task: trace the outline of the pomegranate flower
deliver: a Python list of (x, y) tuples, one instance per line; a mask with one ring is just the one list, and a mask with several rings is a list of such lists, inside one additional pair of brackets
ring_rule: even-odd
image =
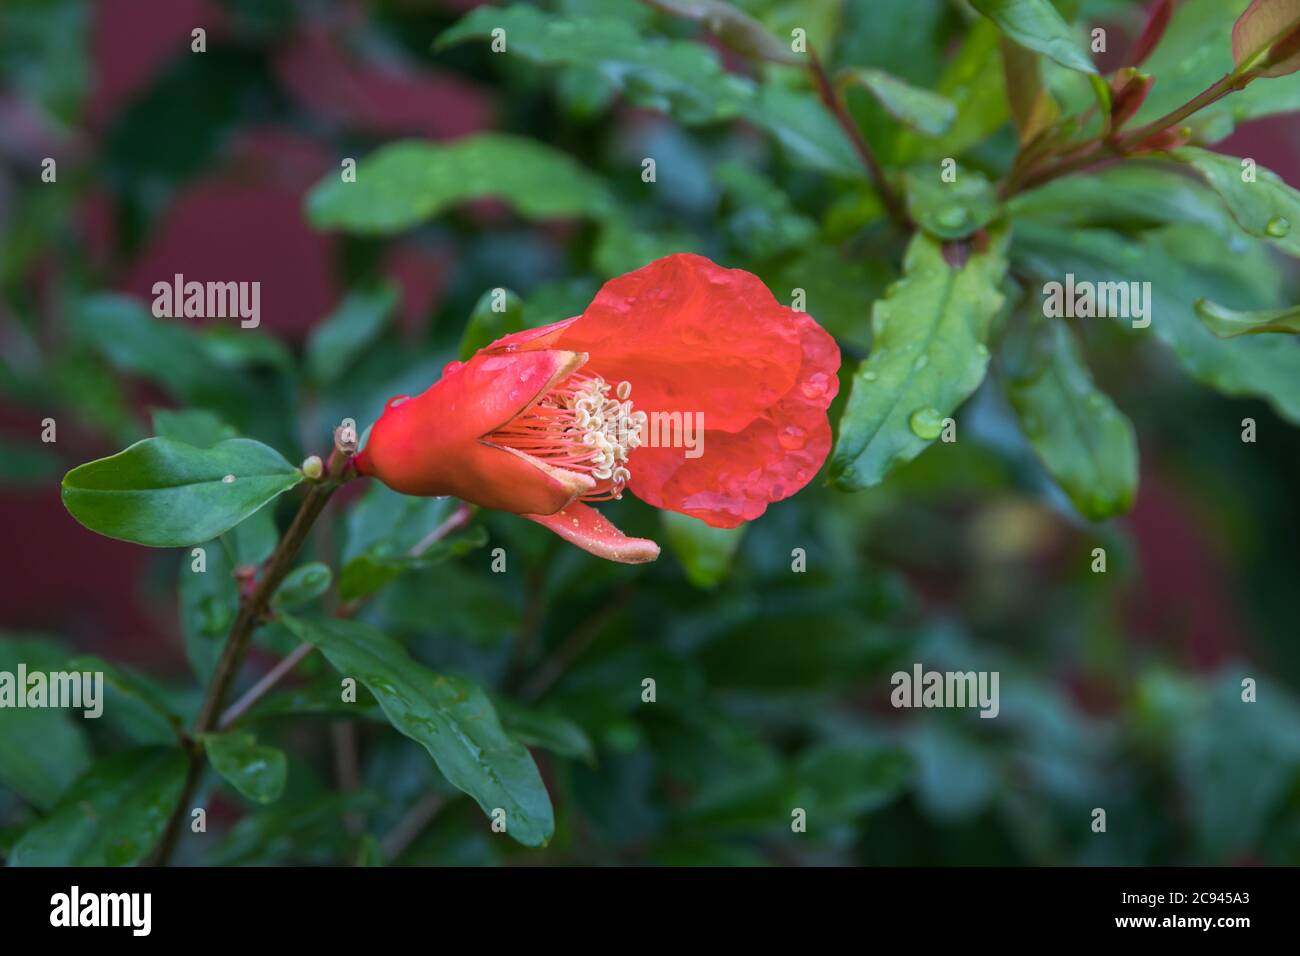
[(409, 495), (452, 495), (481, 506), (521, 514), (598, 556), (628, 564), (655, 560), (660, 549), (653, 541), (626, 537), (587, 503), (621, 497), (625, 489), (651, 505), (696, 517), (714, 527), (735, 527), (802, 488), (822, 466), (832, 443), (826, 410), (838, 389), (839, 351), (834, 339), (809, 316), (780, 305), (754, 274), (721, 268), (703, 257), (678, 253), (607, 282), (581, 316), (503, 337), (462, 362), (450, 362), (439, 381), (417, 397), (391, 399), (356, 459), (357, 470)]

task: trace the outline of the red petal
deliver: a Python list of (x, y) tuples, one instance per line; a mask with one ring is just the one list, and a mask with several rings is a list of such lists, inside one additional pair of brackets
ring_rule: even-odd
[(510, 354), (479, 353), (450, 372), (419, 396), (390, 404), (375, 425), (357, 463), (358, 473), (375, 476), (398, 492), (414, 495), (453, 495), (484, 507), (515, 512), (548, 513), (562, 507), (576, 495), (590, 491), (594, 483), (584, 475), (549, 468), (529, 457), (484, 443), (481, 439), (513, 417), (558, 380), (568, 376), (580, 365), (583, 357), (571, 352), (551, 350)]
[(702, 454), (695, 458), (685, 458), (685, 448), (640, 447), (630, 455), (629, 466), (632, 474), (629, 489), (647, 503), (691, 515), (717, 527), (733, 527), (762, 515), (769, 503), (789, 497), (807, 484), (823, 464), (831, 448), (831, 431), (825, 411), (838, 391), (839, 350), (833, 338), (808, 315), (795, 314), (800, 336), (801, 362), (797, 381), (784, 395), (741, 432), (731, 433), (709, 429), (707, 417)]
[(591, 553), (608, 560), (629, 564), (639, 564), (655, 560), (659, 554), (659, 547), (653, 540), (627, 537), (594, 508), (575, 500), (553, 515), (527, 514), (523, 516), (548, 528), (566, 540)]
[(638, 410), (703, 414), (706, 429), (739, 433), (793, 387), (799, 367), (800, 314), (780, 304), (757, 277), (745, 271), (724, 269), (700, 256), (677, 253), (607, 282), (584, 313), (564, 326), (549, 346), (590, 353), (587, 371), (616, 384), (624, 379), (632, 383), (631, 401)]

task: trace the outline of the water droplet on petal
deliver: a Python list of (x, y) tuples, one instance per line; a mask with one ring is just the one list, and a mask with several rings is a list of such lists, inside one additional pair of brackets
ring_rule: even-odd
[(390, 409), (402, 404), (410, 399), (408, 395), (399, 395), (391, 398), (387, 401), (385, 408)]
[(910, 416), (909, 423), (910, 428), (916, 436), (925, 440), (933, 440), (941, 434), (945, 417), (934, 407), (926, 407), (917, 410)]
[(1281, 216), (1275, 216), (1268, 221), (1265, 227), (1265, 231), (1270, 237), (1279, 238), (1287, 236), (1289, 234), (1291, 227), (1289, 220)]
[(223, 477), (222, 482), (228, 484), (236, 482), (236, 476), (233, 474), (228, 474)]
[(799, 426), (787, 425), (778, 432), (778, 443), (787, 450), (797, 450), (802, 448), (806, 445), (807, 437), (805, 430)]
[(809, 399), (815, 399), (823, 397), (828, 390), (829, 377), (827, 373), (818, 371), (813, 373), (801, 384), (800, 389), (804, 396)]

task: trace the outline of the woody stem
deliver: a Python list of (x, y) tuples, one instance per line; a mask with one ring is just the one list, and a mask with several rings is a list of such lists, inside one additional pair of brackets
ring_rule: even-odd
[(271, 597), (289, 572), (293, 562), (308, 534), (338, 486), (350, 476), (350, 461), (336, 449), (331, 455), (323, 478), (313, 483), (291, 524), (265, 565), (263, 573), (252, 592), (243, 598), (215, 669), (189, 740), (189, 764), (181, 795), (159, 843), (150, 860), (153, 865), (167, 865), (178, 842), (186, 809), (197, 788), (203, 770), (203, 753), (201, 737), (217, 728), (217, 717), (238, 672), (253, 632), (267, 611)]

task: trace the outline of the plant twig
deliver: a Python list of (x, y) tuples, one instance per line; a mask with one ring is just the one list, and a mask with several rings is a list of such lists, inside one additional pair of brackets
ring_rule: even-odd
[(1037, 168), (1023, 169), (1008, 179), (999, 192), (1004, 199), (1075, 172), (1086, 170), (1106, 161), (1127, 156), (1131, 150), (1157, 135), (1180, 124), (1191, 116), (1233, 92), (1243, 89), (1255, 78), (1255, 74), (1234, 72), (1224, 76), (1199, 94), (1163, 116), (1139, 128), (1109, 137), (1098, 136), (1078, 144), (1064, 153), (1048, 158), (1048, 162)]
[(866, 168), (868, 175), (888, 214), (895, 223), (906, 227), (909, 221), (905, 208), (900, 197), (890, 184), (882, 167), (856, 122), (848, 112), (820, 60), (810, 46), (807, 53), (810, 70), (820, 99), (844, 131)]
[(311, 529), (341, 481), (346, 479), (352, 462), (336, 449), (332, 454), (323, 479), (313, 483), (292, 522), (265, 565), (264, 572), (250, 595), (243, 599), (218, 661), (192, 732), (189, 765), (181, 796), (151, 860), (154, 865), (166, 865), (175, 849), (187, 807), (199, 782), (203, 766), (203, 752), (200, 737), (216, 729), (221, 708), (234, 681), (254, 630), (267, 611), (271, 597), (291, 569), (292, 563)]
[(427, 792), (414, 803), (393, 828), (381, 841), (381, 849), (384, 862), (390, 863), (396, 860), (431, 822), (447, 801), (447, 796), (434, 792)]
[[(224, 729), (235, 722), (268, 693), (303, 660), (313, 652), (315, 646), (305, 642), (294, 649), (226, 710), (220, 720), (220, 726)], [(406, 553), (410, 557), (419, 557), (440, 540), (456, 530), (468, 524), (474, 513), (474, 508), (462, 502), (446, 519), (427, 534)], [(334, 616), (345, 618), (353, 616), (365, 603), (365, 598), (356, 598), (342, 605)]]

